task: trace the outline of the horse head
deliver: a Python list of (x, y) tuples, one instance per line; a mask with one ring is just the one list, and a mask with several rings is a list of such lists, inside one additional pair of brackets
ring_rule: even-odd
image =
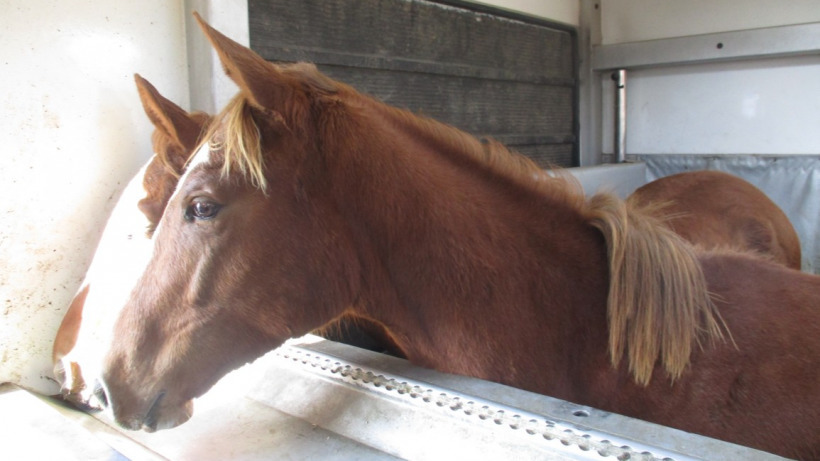
[(358, 280), (352, 243), (331, 203), (313, 188), (318, 162), (308, 162), (322, 142), (313, 128), (318, 103), (335, 104), (333, 83), (308, 65), (276, 66), (199, 21), (218, 53), (228, 75), (239, 85), (240, 93), (213, 122), (204, 144), (192, 157), (169, 200), (154, 234), (152, 256), (117, 317), (98, 383), (99, 396), (124, 428), (154, 430), (178, 425), (191, 417), (192, 399), (206, 392), (222, 375), (254, 359), (292, 337), (306, 333), (338, 317), (355, 301)]

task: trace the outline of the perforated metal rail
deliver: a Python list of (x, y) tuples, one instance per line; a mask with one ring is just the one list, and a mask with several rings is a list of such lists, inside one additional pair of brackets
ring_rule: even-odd
[(424, 407), (428, 411), (437, 411), (441, 416), (460, 419), (470, 424), (493, 425), (497, 431), (523, 432), (533, 437), (532, 442), (549, 444), (549, 450), (566, 450), (573, 458), (581, 455), (590, 459), (613, 457), (620, 460), (654, 460), (663, 461), (696, 459), (653, 447), (639, 445), (632, 441), (619, 439), (563, 422), (547, 419), (542, 416), (487, 400), (465, 395), (455, 391), (370, 369), (343, 360), (336, 357), (295, 346), (284, 346), (277, 351), (278, 356), (298, 366), (306, 367), (328, 378), (356, 386), (415, 407)]

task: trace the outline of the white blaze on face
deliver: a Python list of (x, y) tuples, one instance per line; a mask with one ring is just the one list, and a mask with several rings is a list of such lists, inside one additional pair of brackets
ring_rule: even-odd
[[(77, 363), (85, 387), (80, 396), (84, 402), (93, 403), (94, 379), (101, 374), (104, 355), (110, 348), (115, 322), (145, 270), (152, 256), (155, 241), (147, 237), (147, 230), (150, 222), (138, 207), (139, 201), (147, 195), (142, 180), (150, 159), (129, 183), (123, 192), (108, 221), (81, 289), (90, 286), (83, 308), (82, 320), (75, 346), (62, 360), (66, 374), (66, 383), (78, 381), (71, 374), (77, 371), (69, 364)], [(183, 184), (192, 170), (209, 161), (210, 153), (209, 145), (205, 143), (192, 158), (178, 184)], [(154, 233), (154, 240), (160, 234), (163, 220), (161, 219)], [(176, 191), (169, 201), (175, 198)]]
[[(208, 142), (204, 142), (189, 160), (185, 168), (184, 172), (179, 179), (175, 190), (168, 202), (170, 204), (174, 199), (178, 193), (181, 185), (183, 185), (193, 171), (200, 165), (208, 163), (210, 159), (210, 145)], [(162, 226), (163, 220), (161, 219), (154, 233), (155, 238), (160, 234)]]
[[(79, 365), (83, 380), (94, 379), (101, 370), (103, 355), (108, 349), (115, 320), (150, 259), (153, 243), (146, 234), (149, 223), (148, 219), (138, 208), (138, 202), (147, 195), (143, 187), (143, 180), (148, 161), (126, 186), (107, 223), (82, 286), (90, 286), (83, 308), (82, 319), (75, 347), (63, 359), (68, 374), (67, 381), (72, 382), (72, 368), (67, 365), (73, 362)], [(87, 402), (94, 384), (87, 382), (82, 396)]]

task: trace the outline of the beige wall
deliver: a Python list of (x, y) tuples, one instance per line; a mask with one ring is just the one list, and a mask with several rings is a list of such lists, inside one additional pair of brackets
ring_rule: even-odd
[(3, 153), (0, 162), (0, 195), (3, 199), (0, 223), (0, 361), (0, 382), (12, 381), (43, 392), (55, 390), (49, 378), (52, 337), (85, 272), (107, 216), (121, 189), (151, 154), (150, 139), (151, 127), (141, 108), (132, 77), (136, 71), (154, 83), (166, 95), (186, 107), (188, 103), (187, 81), (181, 1), (153, 0), (114, 2), (103, 0), (0, 0), (0, 143)]

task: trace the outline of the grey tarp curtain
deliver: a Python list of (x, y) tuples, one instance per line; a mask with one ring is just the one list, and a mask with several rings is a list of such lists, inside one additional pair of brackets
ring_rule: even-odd
[(724, 156), (686, 155), (646, 155), (637, 157), (646, 164), (647, 182), (669, 175), (685, 171), (700, 170), (719, 170), (742, 177), (766, 193), (788, 216), (800, 237), (803, 257), (803, 271), (820, 274), (820, 157), (811, 155), (789, 156), (740, 155)]

